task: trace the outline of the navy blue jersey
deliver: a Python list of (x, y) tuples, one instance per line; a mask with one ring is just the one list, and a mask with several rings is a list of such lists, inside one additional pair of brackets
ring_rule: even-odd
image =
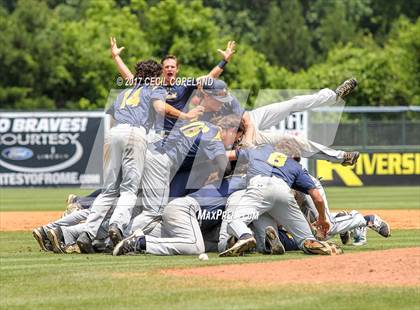
[(220, 155), (226, 156), (224, 145), (221, 139), (219, 128), (207, 122), (197, 121), (198, 122), (193, 122), (171, 131), (170, 135), (162, 141), (155, 143), (158, 151), (166, 153), (171, 160), (176, 168), (187, 169), (191, 169), (194, 162), (198, 164), (208, 160), (213, 160)]
[(197, 191), (188, 195), (198, 201), (202, 209), (208, 209), (210, 210), (219, 206), (224, 206), (228, 197), (234, 192), (238, 190), (246, 188), (245, 178), (240, 176), (234, 176), (227, 178), (223, 179), (220, 185), (215, 183), (209, 184), (203, 187)]
[(200, 121), (201, 120), (209, 122), (212, 119), (216, 117), (229, 115), (230, 114), (234, 114), (239, 116), (242, 117), (245, 112), (245, 109), (241, 107), (239, 102), (234, 96), (232, 101), (228, 103), (223, 103), (221, 108), (219, 111), (215, 112), (204, 112), (204, 114), (200, 117)]
[[(180, 85), (166, 86), (165, 89), (167, 93), (166, 98), (166, 103), (179, 110), (183, 112), (188, 112), (188, 108), (187, 104), (191, 95), (197, 86), (184, 84), (185, 85)], [(164, 130), (168, 132), (171, 131), (178, 119), (167, 116), (157, 115), (155, 125), (155, 129), (159, 131)]]
[(201, 225), (202, 230), (208, 230), (213, 227), (220, 224), (223, 218), (223, 213), (228, 197), (234, 192), (241, 189), (245, 189), (246, 185), (245, 178), (238, 176), (234, 176), (223, 180), (221, 184), (209, 184), (195, 192), (188, 195), (188, 196), (193, 198), (200, 204), (201, 210), (198, 215), (198, 219)]
[(119, 94), (111, 108), (109, 109), (108, 113), (112, 115), (116, 121), (116, 124), (129, 124), (138, 127), (144, 127), (147, 131), (153, 125), (155, 118), (155, 112), (153, 106), (153, 101), (158, 100), (164, 101), (166, 96), (165, 90), (159, 86), (154, 87), (146, 85), (138, 85), (132, 89), (125, 90)]
[(304, 170), (300, 164), (293, 159), (288, 157), (280, 152), (276, 152), (273, 146), (269, 145), (264, 145), (257, 148), (251, 149), (242, 149), (237, 151), (238, 161), (242, 161), (244, 160), (248, 161), (248, 167), (247, 174), (248, 180), (257, 175), (268, 176), (275, 176), (282, 179), (292, 188), (302, 192), (307, 193), (309, 189), (317, 188), (306, 170)]

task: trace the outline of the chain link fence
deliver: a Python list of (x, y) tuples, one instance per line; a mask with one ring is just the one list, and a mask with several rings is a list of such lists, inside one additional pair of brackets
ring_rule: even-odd
[[(393, 151), (414, 150), (420, 150), (420, 107), (412, 106), (410, 107), (378, 107), (374, 108), (360, 107), (353, 107), (345, 108), (341, 115), (341, 119), (336, 134), (333, 145), (334, 148), (364, 151), (385, 150)], [(328, 135), (332, 130), (336, 130), (337, 126), (334, 122), (317, 121), (316, 113), (321, 113), (336, 112), (331, 108), (323, 108), (314, 111), (310, 118), (309, 130), (312, 134), (311, 139), (315, 141), (322, 140), (322, 137)]]

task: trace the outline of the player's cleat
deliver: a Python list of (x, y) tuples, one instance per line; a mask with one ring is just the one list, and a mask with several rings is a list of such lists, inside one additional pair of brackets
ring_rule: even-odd
[(309, 254), (326, 255), (334, 255), (333, 250), (329, 244), (324, 241), (320, 241), (308, 239), (306, 240), (305, 240), (303, 245), (304, 251), (304, 252)]
[(120, 230), (116, 224), (111, 224), (108, 231), (109, 235), (110, 238), (114, 246), (114, 247), (120, 242), (124, 239), (123, 238), (122, 234)]
[(367, 227), (358, 227), (353, 230), (353, 245), (356, 246), (362, 246), (366, 244), (367, 242)]
[(340, 255), (344, 253), (344, 252), (341, 247), (340, 247), (336, 244), (332, 242), (328, 242), (330, 241), (327, 242), (329, 246), (330, 246), (332, 250), (332, 254), (330, 255)]
[(144, 234), (142, 230), (138, 229), (132, 234), (126, 238), (124, 239), (115, 246), (113, 252), (113, 256), (119, 256), (119, 255), (142, 253), (142, 250), (137, 245), (138, 241), (142, 238), (144, 238)]
[(285, 249), (278, 236), (275, 229), (273, 227), (269, 226), (265, 229), (265, 240), (266, 248), (269, 249), (269, 253), (272, 255), (281, 255), (285, 253)]
[(35, 228), (32, 232), (33, 236), (38, 243), (41, 249), (42, 250), (47, 252), (53, 250), (53, 248), (43, 227), (44, 226), (39, 226), (41, 227)]
[(81, 252), (81, 253), (90, 254), (95, 253), (95, 251), (92, 245), (92, 241), (87, 233), (88, 232), (84, 232), (78, 237), (77, 242), (77, 244)]
[(337, 99), (339, 98), (343, 98), (346, 96), (355, 89), (358, 84), (357, 80), (353, 78), (350, 79), (345, 81), (340, 85), (339, 85), (335, 91), (336, 95), (337, 95)]
[(234, 246), (234, 245), (238, 240), (235, 236), (231, 236), (231, 238), (230, 236), (227, 242), (227, 246), (226, 244), (227, 248), (225, 249), (228, 249)]
[(55, 228), (53, 228), (48, 230), (47, 235), (52, 245), (53, 251), (55, 253), (65, 253), (64, 248), (64, 240), (61, 228), (59, 227)]
[(360, 155), (360, 153), (356, 151), (354, 152), (345, 152), (344, 154), (344, 158), (341, 164), (341, 165), (346, 166), (350, 166), (355, 165)]
[(382, 236), (386, 238), (391, 236), (391, 230), (389, 224), (380, 218), (378, 215), (374, 215), (374, 221), (368, 223), (368, 227), (375, 231)]
[(79, 203), (75, 202), (73, 203), (68, 204), (64, 212), (63, 213), (62, 217), (64, 217), (76, 211), (78, 211), (82, 209), (81, 205)]
[(345, 245), (349, 244), (351, 236), (351, 235), (350, 231), (346, 231), (348, 232), (341, 233), (340, 236), (341, 241), (343, 245)]
[(77, 244), (70, 244), (72, 245), (68, 245), (64, 247), (64, 252), (67, 254), (71, 254), (76, 253), (81, 254), (80, 248), (79, 248)]
[(239, 256), (243, 253), (255, 247), (256, 246), (256, 242), (255, 238), (251, 235), (249, 234), (245, 234), (247, 235), (241, 236), (241, 237), (232, 247), (223, 252), (219, 254), (219, 257), (234, 257)]
[[(348, 232), (341, 233), (340, 236), (341, 241), (343, 245), (345, 245), (349, 243), (351, 238), (351, 234), (350, 231), (346, 231)], [(346, 211), (344, 210), (339, 212), (338, 212), (335, 217), (336, 218), (346, 216), (350, 214)]]
[(66, 200), (66, 205), (68, 205), (76, 202), (76, 201), (78, 197), (77, 195), (73, 194), (69, 194)]

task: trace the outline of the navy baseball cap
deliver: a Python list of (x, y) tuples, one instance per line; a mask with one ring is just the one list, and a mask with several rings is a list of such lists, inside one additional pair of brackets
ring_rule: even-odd
[(219, 79), (207, 79), (203, 85), (203, 91), (214, 98), (216, 100), (223, 103), (228, 103), (232, 101), (233, 97), (229, 94), (227, 86), (227, 84), (223, 81)]

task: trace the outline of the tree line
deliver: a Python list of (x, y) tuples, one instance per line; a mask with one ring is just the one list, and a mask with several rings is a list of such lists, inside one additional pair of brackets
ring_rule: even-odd
[(224, 48), (227, 41), (233, 39), (237, 41), (237, 52), (222, 77), (232, 89), (251, 89), (251, 95), (248, 105), (252, 106), (260, 89), (317, 89), (325, 87), (333, 88), (342, 81), (353, 76), (359, 80), (359, 90), (347, 100), (347, 105), (420, 105), (420, 18), (420, 2), (415, 0), (354, 0), (350, 1), (330, 0), (195, 0), (191, 1), (183, 0), (108, 0), (2, 0), (0, 7), (0, 25), (2, 32), (0, 39), (0, 109), (27, 110), (41, 109), (45, 110), (68, 109), (86, 110), (102, 108), (106, 103), (110, 90), (117, 87), (116, 81), (118, 73), (109, 52), (109, 36), (116, 36), (119, 46), (125, 46), (122, 56), (131, 69), (141, 59), (153, 58), (157, 60), (167, 54), (176, 54), (181, 61), (180, 76), (199, 76), (205, 74), (219, 62), (218, 48)]

